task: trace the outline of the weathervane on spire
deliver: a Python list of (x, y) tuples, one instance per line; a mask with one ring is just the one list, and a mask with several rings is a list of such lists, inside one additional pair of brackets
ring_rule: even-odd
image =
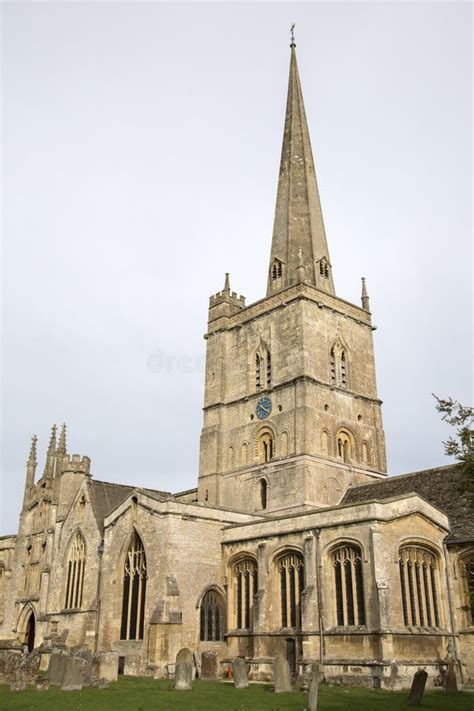
[(291, 42), (290, 47), (295, 47), (295, 38), (294, 33), (295, 23), (292, 23), (290, 28)]

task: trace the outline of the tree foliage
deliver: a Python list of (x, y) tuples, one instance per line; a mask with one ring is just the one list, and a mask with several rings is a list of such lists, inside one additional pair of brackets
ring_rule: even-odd
[(454, 434), (449, 437), (443, 444), (446, 456), (452, 456), (464, 466), (464, 475), (462, 490), (472, 495), (470, 500), (474, 502), (474, 408), (463, 405), (452, 398), (442, 399), (434, 395), (436, 402), (436, 409), (442, 415), (442, 419), (455, 428)]

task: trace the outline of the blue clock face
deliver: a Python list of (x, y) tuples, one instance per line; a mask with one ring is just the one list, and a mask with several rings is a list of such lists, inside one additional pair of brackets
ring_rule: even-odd
[(257, 416), (260, 420), (267, 418), (270, 414), (272, 410), (272, 403), (270, 398), (266, 397), (262, 397), (258, 402), (256, 408), (256, 412)]

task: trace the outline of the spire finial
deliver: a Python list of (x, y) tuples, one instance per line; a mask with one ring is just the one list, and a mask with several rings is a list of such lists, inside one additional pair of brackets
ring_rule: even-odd
[(32, 438), (30, 450), (27, 465), (35, 467), (37, 463), (37, 439), (38, 439), (36, 435), (35, 434)]
[(229, 273), (225, 273), (225, 280), (224, 291), (230, 292), (230, 277)]
[(58, 445), (57, 449), (57, 453), (62, 454), (66, 454), (67, 448), (66, 440), (67, 428), (65, 423), (63, 423), (61, 429)]
[(56, 424), (54, 424), (51, 430), (51, 434), (48, 449), (48, 454), (54, 455), (56, 450), (57, 438), (57, 428)]
[(294, 31), (295, 27), (295, 23), (292, 23), (291, 25), (290, 32), (291, 40), (290, 47), (292, 47), (292, 48), (296, 46), (295, 41)]
[(366, 279), (365, 277), (361, 277), (362, 285), (361, 300), (362, 304), (362, 308), (367, 311), (370, 311), (369, 298), (366, 283)]

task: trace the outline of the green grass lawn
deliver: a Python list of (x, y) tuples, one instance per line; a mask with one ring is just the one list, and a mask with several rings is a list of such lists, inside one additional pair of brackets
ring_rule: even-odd
[[(174, 692), (172, 681), (130, 677), (121, 677), (119, 681), (102, 690), (87, 688), (80, 692), (65, 692), (55, 689), (39, 692), (32, 688), (22, 692), (11, 692), (8, 686), (0, 686), (0, 711), (190, 711), (256, 711), (260, 710), (283, 711), (287, 710), (302, 711), (306, 707), (307, 693), (274, 694), (270, 685), (256, 684), (245, 690), (235, 690), (231, 684), (195, 681), (192, 692)], [(321, 685), (318, 711), (394, 711), (406, 708), (407, 692), (386, 692)], [(474, 694), (461, 693), (448, 697), (438, 692), (425, 693), (422, 709), (441, 711), (474, 711)]]

